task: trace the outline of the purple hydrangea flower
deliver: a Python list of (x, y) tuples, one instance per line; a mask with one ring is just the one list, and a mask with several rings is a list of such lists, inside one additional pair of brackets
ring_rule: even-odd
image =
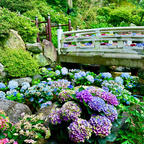
[(107, 117), (98, 115), (96, 116), (93, 115), (93, 117), (92, 115), (89, 121), (90, 125), (91, 124), (93, 132), (97, 135), (103, 137), (107, 136), (112, 132), (110, 131), (112, 127), (112, 123), (111, 122)]
[(76, 143), (83, 142), (85, 142), (85, 139), (89, 139), (91, 137), (92, 131), (92, 127), (89, 123), (89, 122), (83, 119), (79, 118), (77, 120), (73, 122), (69, 125), (68, 130), (69, 136), (72, 141)]
[(72, 96), (71, 95), (75, 93), (73, 90), (64, 90), (60, 92), (58, 98), (59, 101), (61, 102), (65, 102), (72, 99)]
[(89, 74), (86, 78), (89, 82), (94, 83), (94, 77), (90, 75)]
[(87, 102), (91, 101), (93, 97), (92, 97), (91, 93), (87, 90), (83, 90), (81, 91), (76, 93), (76, 98), (80, 100), (80, 102), (84, 102), (83, 101), (87, 103)]
[(76, 118), (80, 117), (81, 113), (81, 109), (79, 107), (76, 103), (72, 101), (69, 101), (67, 102), (62, 106), (61, 111), (61, 115), (64, 121), (73, 120), (78, 119)]
[(104, 107), (105, 107), (105, 103), (104, 100), (98, 97), (93, 97), (91, 101), (90, 100), (88, 104), (90, 108), (94, 110), (99, 112), (103, 111)]
[(96, 87), (92, 87), (87, 90), (94, 95), (99, 97), (106, 101), (110, 104), (117, 106), (119, 104), (116, 96), (109, 92), (107, 92), (99, 88), (100, 89), (94, 88)]
[(54, 108), (50, 111), (50, 113), (48, 117), (50, 122), (50, 123), (56, 125), (56, 124), (60, 124), (61, 122), (61, 109), (56, 107)]
[(109, 119), (113, 122), (116, 118), (117, 120), (118, 114), (116, 109), (113, 105), (107, 104), (105, 105), (107, 106), (105, 106), (103, 111), (107, 117)]
[(110, 104), (117, 106), (119, 103), (116, 96), (109, 92), (107, 92), (103, 91), (99, 96), (98, 94), (96, 95), (100, 97), (109, 103)]

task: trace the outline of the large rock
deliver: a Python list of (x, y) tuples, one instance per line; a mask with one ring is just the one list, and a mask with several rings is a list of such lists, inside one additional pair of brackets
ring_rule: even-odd
[(42, 80), (42, 76), (38, 74), (32, 77), (34, 78), (32, 79), (37, 80)]
[(17, 82), (18, 82), (19, 86), (21, 86), (23, 82), (26, 82), (31, 83), (32, 82), (32, 78), (28, 77), (23, 78), (13, 79), (13, 80)]
[(46, 66), (51, 64), (51, 61), (45, 57), (41, 52), (40, 54), (36, 54), (33, 56), (38, 62), (40, 66)]
[(4, 47), (8, 47), (12, 49), (21, 49), (19, 48), (23, 49), (27, 49), (25, 47), (25, 44), (21, 37), (18, 33), (18, 32), (14, 30), (10, 30), (9, 37), (6, 42), (5, 41)]
[(26, 46), (27, 50), (33, 53), (38, 54), (42, 52), (43, 51), (42, 47), (40, 43), (36, 43), (32, 44), (26, 44)]
[(21, 114), (31, 114), (31, 112), (28, 106), (24, 104), (19, 103), (12, 101), (8, 100), (4, 100), (0, 99), (0, 110), (2, 110), (6, 113), (9, 118), (11, 122), (16, 123), (20, 120), (18, 119), (21, 118)]
[(57, 54), (56, 50), (54, 46), (51, 42), (47, 40), (43, 40), (42, 45), (43, 43), (44, 51), (44, 56), (49, 59), (53, 62), (55, 62), (57, 58)]
[(47, 120), (46, 119), (48, 120), (49, 118), (48, 117), (52, 109), (57, 107), (57, 106), (54, 102), (53, 104), (48, 106), (44, 108), (42, 108), (36, 113), (38, 114), (42, 113), (43, 115), (43, 119)]

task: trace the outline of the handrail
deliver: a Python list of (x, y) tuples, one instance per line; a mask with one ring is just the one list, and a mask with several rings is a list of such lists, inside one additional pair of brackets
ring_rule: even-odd
[(133, 30), (131, 31), (136, 30), (144, 30), (144, 26), (134, 26), (132, 27), (115, 27), (103, 28), (89, 29), (78, 30), (72, 31), (63, 32), (63, 34), (71, 34), (75, 33), (88, 32), (102, 31), (106, 31), (109, 30), (107, 31), (118, 30)]

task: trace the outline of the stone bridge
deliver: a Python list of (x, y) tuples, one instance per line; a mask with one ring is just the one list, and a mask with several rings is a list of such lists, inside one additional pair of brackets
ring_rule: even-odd
[(104, 28), (90, 29), (71, 31), (63, 32), (62, 28), (58, 29), (58, 49), (59, 61), (62, 62), (74, 63), (91, 64), (105, 65), (110, 66), (110, 65), (121, 66), (127, 67), (144, 68), (144, 26), (135, 26), (131, 27), (118, 27)]

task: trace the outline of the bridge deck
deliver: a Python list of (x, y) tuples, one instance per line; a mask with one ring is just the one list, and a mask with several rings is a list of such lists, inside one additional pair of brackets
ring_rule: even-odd
[(110, 65), (115, 65), (133, 67), (137, 67), (144, 68), (144, 27), (142, 26), (140, 27), (127, 27), (105, 28), (93, 29), (83, 30), (71, 31), (67, 32), (63, 32), (62, 29), (58, 29), (58, 48), (59, 58), (61, 62), (67, 62), (91, 64)]

